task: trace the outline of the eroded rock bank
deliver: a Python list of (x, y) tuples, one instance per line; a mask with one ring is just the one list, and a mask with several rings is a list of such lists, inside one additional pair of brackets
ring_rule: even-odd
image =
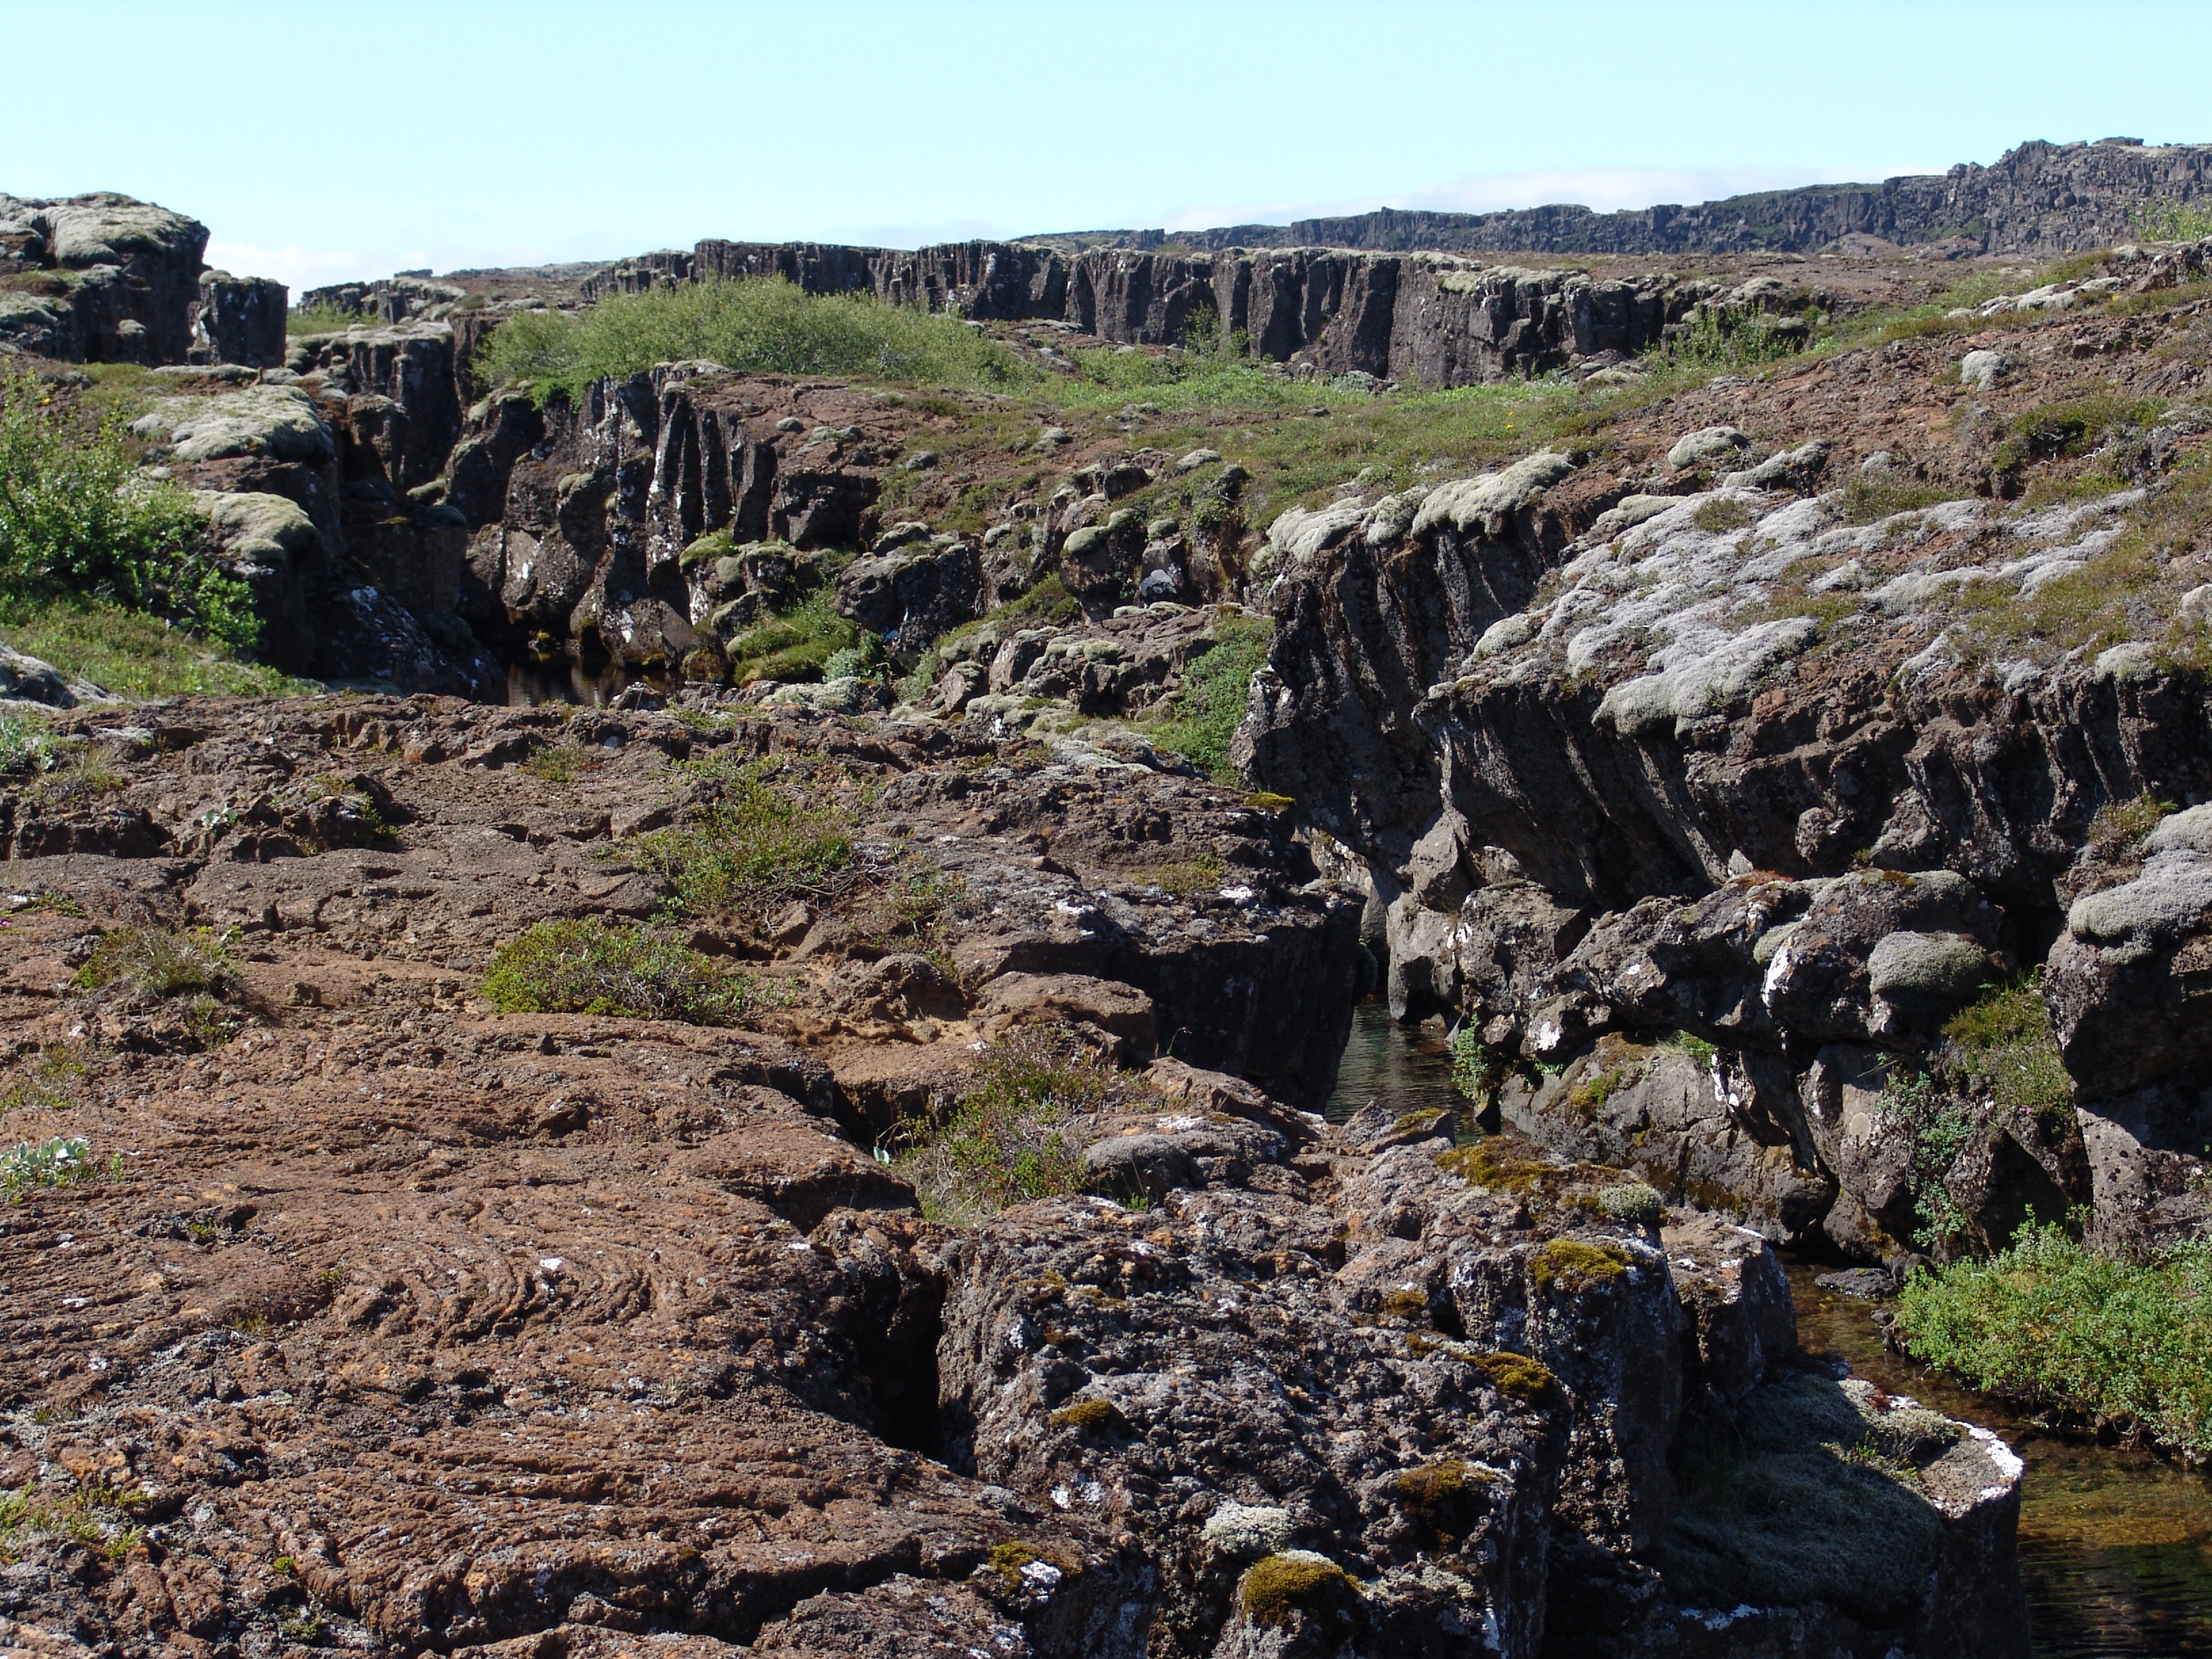
[[(994, 736), (990, 719), (863, 720), (693, 696), (670, 712), (514, 710), (362, 697), (67, 716), (106, 769), (99, 783), (21, 778), (8, 791), (10, 1124), (35, 1149), (8, 1162), (4, 1478), (20, 1487), (0, 1600), (13, 1644), (58, 1653), (552, 1652), (1148, 1654), (2020, 1653), (2010, 1547), (2018, 1468), (1997, 1443), (1798, 1355), (1786, 1283), (1762, 1238), (1678, 1207), (1622, 1171), (1508, 1136), (1460, 1146), (1440, 1113), (1319, 1120), (1358, 986), (1358, 903), (1317, 876), (1287, 817), (1135, 747)], [(496, 950), (544, 924), (621, 939), (640, 922), (737, 1024), (496, 1010), (485, 979)], [(1006, 1208), (926, 1219), (914, 1184), (1000, 1178), (963, 1161), (958, 1137), (1040, 1067), (1068, 1091), (1029, 1146), (1060, 1183)], [(714, 885), (731, 823), (837, 823), (851, 839), (798, 897)]]

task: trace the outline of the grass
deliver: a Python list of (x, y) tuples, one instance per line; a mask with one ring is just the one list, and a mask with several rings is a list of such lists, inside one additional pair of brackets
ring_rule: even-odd
[(1013, 353), (957, 319), (857, 295), (812, 296), (779, 277), (697, 283), (607, 298), (577, 315), (550, 311), (522, 313), (497, 325), (477, 361), (477, 375), (492, 385), (526, 384), (540, 399), (558, 392), (575, 401), (595, 378), (636, 374), (658, 362), (704, 359), (742, 373), (837, 376), (931, 386), (1018, 386), (1036, 374)]
[(381, 319), (373, 314), (329, 305), (292, 308), (286, 314), (286, 333), (289, 338), (342, 331), (355, 327), (382, 327)]
[(40, 774), (50, 770), (58, 764), (66, 748), (37, 719), (11, 715), (0, 718), (0, 774)]
[(23, 1545), (37, 1536), (61, 1539), (88, 1545), (110, 1561), (119, 1560), (142, 1536), (143, 1528), (129, 1522), (127, 1507), (145, 1501), (142, 1492), (82, 1480), (73, 1491), (58, 1498), (47, 1498), (29, 1484), (0, 1498), (0, 1561), (12, 1565), (20, 1559)]
[(1944, 1028), (1947, 1042), (1938, 1056), (1938, 1066), (1948, 1082), (1963, 1092), (1987, 1097), (1999, 1105), (2027, 1111), (2052, 1133), (2062, 1127), (2074, 1103), (2074, 1082), (2064, 1067), (2041, 991), (2040, 968), (2010, 984), (1989, 986), (1977, 1000), (1954, 1015)]
[(61, 1044), (42, 1047), (28, 1064), (21, 1080), (0, 1095), (0, 1116), (21, 1109), (64, 1109), (75, 1105), (77, 1085), (91, 1068), (86, 1046)]
[(150, 613), (95, 598), (74, 597), (12, 602), (0, 596), (0, 641), (113, 692), (138, 699), (190, 696), (264, 696), (301, 695), (320, 689), (265, 665), (240, 660), (230, 648)]
[(1841, 502), (1844, 523), (1855, 526), (1868, 526), (1901, 513), (1917, 511), (1960, 496), (1958, 490), (1926, 483), (1890, 472), (1857, 473), (1844, 485)]
[(2009, 1248), (1984, 1261), (1966, 1261), (1912, 1274), (1899, 1298), (1897, 1328), (1914, 1357), (1952, 1370), (1978, 1389), (2030, 1405), (2075, 1413), (2098, 1425), (2118, 1426), (2193, 1456), (2212, 1455), (2212, 1243), (2192, 1242), (2145, 1262), (2125, 1263), (2087, 1248), (2053, 1224), (2024, 1228)]
[(798, 773), (780, 758), (742, 760), (724, 752), (701, 762), (683, 762), (677, 769), (702, 785), (705, 798), (676, 825), (641, 836), (630, 852), (636, 863), (668, 880), (684, 910), (699, 915), (733, 912), (758, 915), (796, 898), (824, 896), (852, 860), (853, 822), (842, 805), (802, 793)]
[(521, 764), (521, 769), (541, 781), (559, 784), (570, 784), (605, 764), (605, 754), (571, 742), (565, 742), (535, 750)]
[(841, 654), (854, 650), (861, 641), (860, 629), (834, 610), (834, 592), (823, 586), (781, 613), (772, 614), (732, 637), (726, 643), (733, 684), (740, 685), (765, 681), (814, 681), (830, 678), (829, 667)]
[(2128, 802), (2109, 802), (2094, 813), (2087, 830), (2086, 850), (2094, 861), (2106, 864), (2118, 864), (2130, 859), (2140, 849), (2140, 844), (2164, 817), (2179, 810), (2175, 803), (2148, 793)]
[(1991, 466), (1997, 472), (2014, 472), (2029, 462), (2080, 457), (2112, 439), (2130, 435), (2153, 422), (2162, 406), (2157, 400), (2130, 398), (2115, 392), (2100, 392), (2041, 404), (2014, 416), (1992, 457)]
[(174, 931), (155, 928), (123, 927), (105, 933), (76, 976), (79, 988), (91, 990), (119, 988), (143, 997), (224, 996), (237, 987), (237, 963), (229, 952), (229, 938), (210, 928)]
[(122, 1170), (119, 1153), (103, 1164), (93, 1159), (88, 1141), (79, 1137), (54, 1137), (39, 1142), (22, 1141), (0, 1156), (0, 1195), (9, 1204), (18, 1203), (26, 1194), (37, 1189), (78, 1185), (102, 1179), (118, 1178)]
[(758, 1004), (749, 977), (722, 973), (710, 959), (643, 924), (609, 925), (599, 919), (564, 919), (540, 922), (501, 948), (486, 975), (480, 994), (502, 1012), (570, 1013), (715, 1025), (732, 1023)]
[(956, 1224), (971, 1223), (1013, 1205), (1082, 1191), (1085, 1173), (1079, 1150), (1065, 1133), (1070, 1121), (1100, 1110), (1115, 1095), (1114, 1075), (1071, 1035), (1043, 1025), (1020, 1028), (986, 1048), (938, 1121), (910, 1124), (893, 1165), (915, 1188), (927, 1218)]
[(1182, 683), (1167, 717), (1147, 732), (1155, 745), (1185, 756), (1218, 782), (1237, 781), (1230, 755), (1231, 738), (1244, 715), (1252, 675), (1266, 663), (1273, 631), (1273, 620), (1247, 614), (1231, 614), (1216, 623), (1212, 647), (1191, 660), (1183, 671)]

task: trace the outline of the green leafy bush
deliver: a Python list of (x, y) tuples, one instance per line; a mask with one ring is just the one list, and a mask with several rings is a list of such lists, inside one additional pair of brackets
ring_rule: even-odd
[(1965, 1261), (1911, 1275), (1899, 1298), (1897, 1328), (1914, 1357), (1954, 1371), (1974, 1387), (2036, 1407), (2057, 1408), (2140, 1431), (2172, 1448), (2198, 1456), (2212, 1453), (2212, 1243), (2192, 1242), (2145, 1263), (2124, 1263), (2081, 1244), (2054, 1224), (2024, 1228), (2010, 1247), (1986, 1261)]
[(16, 623), (40, 603), (64, 597), (77, 602), (101, 599), (163, 617), (233, 649), (251, 646), (259, 632), (251, 591), (206, 552), (204, 523), (182, 489), (138, 474), (125, 423), (116, 410), (87, 422), (58, 413), (40, 382), (28, 374), (0, 374), (0, 623)]
[(1189, 758), (1218, 782), (1236, 781), (1229, 755), (1231, 740), (1245, 712), (1251, 676), (1266, 663), (1273, 626), (1270, 619), (1248, 615), (1231, 615), (1216, 623), (1212, 648), (1189, 661), (1169, 717), (1152, 730), (1154, 743)]
[(538, 923), (500, 949), (486, 975), (480, 994), (505, 1012), (571, 1013), (721, 1025), (739, 1018), (757, 1000), (747, 978), (721, 974), (709, 959), (650, 927), (640, 924), (609, 925), (598, 919), (563, 919)]
[(1914, 1233), (1914, 1243), (1925, 1249), (1959, 1237), (1967, 1231), (1967, 1218), (1944, 1184), (1943, 1178), (1974, 1132), (1974, 1118), (1967, 1109), (1942, 1091), (1936, 1079), (1924, 1073), (1894, 1078), (1882, 1095), (1879, 1115), (1887, 1130), (1908, 1141), (1911, 1150), (1907, 1182), (1916, 1212), (1923, 1224)]
[(969, 1222), (1012, 1205), (1081, 1191), (1085, 1174), (1079, 1149), (1067, 1140), (1064, 1128), (1072, 1119), (1098, 1110), (1113, 1095), (1113, 1074), (1069, 1034), (1048, 1027), (1020, 1027), (987, 1048), (938, 1122), (910, 1124), (894, 1165), (914, 1184), (927, 1217), (957, 1223)]
[(93, 1160), (88, 1141), (79, 1137), (55, 1137), (39, 1142), (23, 1141), (0, 1156), (0, 1194), (9, 1203), (18, 1202), (26, 1193), (37, 1188), (71, 1186), (120, 1175), (119, 1157), (103, 1165)]
[(541, 398), (558, 390), (575, 399), (595, 378), (636, 374), (657, 362), (705, 359), (744, 373), (841, 376), (932, 386), (989, 386), (1016, 385), (1036, 378), (1014, 354), (954, 318), (855, 295), (811, 296), (785, 278), (695, 283), (605, 299), (578, 314), (545, 311), (520, 313), (497, 325), (477, 361), (479, 377), (493, 384), (527, 383)]
[(712, 798), (690, 809), (679, 824), (639, 837), (632, 853), (638, 864), (668, 879), (684, 908), (696, 914), (738, 910), (760, 911), (797, 897), (822, 896), (852, 859), (852, 823), (835, 803), (809, 800), (785, 779), (783, 763), (775, 759), (742, 761), (720, 755), (705, 762), (685, 763), (684, 771), (712, 787)]

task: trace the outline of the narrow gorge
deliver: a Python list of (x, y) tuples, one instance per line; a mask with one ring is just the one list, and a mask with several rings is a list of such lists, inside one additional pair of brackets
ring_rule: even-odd
[[(2101, 1273), (2087, 1312), (2051, 1292), (2035, 1314), (2054, 1354), (2148, 1284), (2197, 1285), (2212, 1191), (2212, 230), (2196, 205), (2212, 148), (2023, 145), (1993, 167), (1624, 215), (1382, 215), (1174, 237), (1090, 233), (913, 251), (708, 241), (593, 265), (403, 274), (292, 295), (205, 266), (208, 230), (183, 215), (114, 195), (0, 201), (0, 538), (27, 549), (70, 489), (125, 528), (72, 531), (0, 612), (0, 1647), (46, 1659), (1991, 1659), (2057, 1650), (2020, 1557), (2024, 1436), (2154, 1443), (2192, 1468), (2211, 1442), (2193, 1325), (2125, 1387), (2054, 1359), (1998, 1325), (2003, 1295)], [(1815, 1279), (1879, 1325), (1897, 1368), (1855, 1370), (1798, 1318)], [(1345, 1060), (1363, 1042), (1425, 1043), (1437, 1085), (1403, 1097)], [(1943, 1412), (1895, 1389), (1909, 1362), (1941, 1361)]]

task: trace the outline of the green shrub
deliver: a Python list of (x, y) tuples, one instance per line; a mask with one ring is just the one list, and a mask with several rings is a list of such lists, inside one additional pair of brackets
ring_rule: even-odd
[(2041, 990), (2040, 968), (2011, 984), (1986, 987), (1980, 999), (1954, 1016), (1944, 1029), (1948, 1042), (1937, 1061), (1947, 1080), (1963, 1092), (1990, 1096), (1997, 1104), (2027, 1110), (2050, 1128), (2057, 1127), (2074, 1102), (2073, 1081), (2065, 1069)]
[(1973, 1387), (2035, 1407), (2053, 1407), (2139, 1431), (2197, 1458), (2212, 1453), (2212, 1242), (2191, 1242), (2145, 1263), (2124, 1263), (2078, 1243), (2055, 1224), (2025, 1227), (2008, 1248), (1986, 1261), (1966, 1261), (1912, 1274), (1899, 1298), (1897, 1328), (1914, 1357), (1955, 1371)]
[(504, 1012), (570, 1013), (722, 1025), (738, 1018), (757, 1001), (746, 977), (720, 973), (708, 957), (641, 924), (609, 925), (596, 918), (541, 921), (500, 949), (480, 990), (485, 1000)]
[(1780, 360), (1804, 349), (1808, 338), (1804, 319), (1771, 315), (1752, 307), (1701, 307), (1675, 335), (1651, 354), (1668, 364), (1705, 370), (1728, 370), (1756, 367)]
[(58, 763), (64, 749), (49, 731), (35, 720), (15, 716), (0, 717), (0, 774), (48, 772)]
[(1236, 781), (1229, 755), (1231, 738), (1245, 712), (1251, 678), (1266, 663), (1273, 626), (1269, 618), (1233, 614), (1216, 623), (1212, 647), (1188, 663), (1169, 718), (1154, 727), (1151, 735), (1158, 745), (1184, 755), (1218, 782)]
[(1599, 1209), (1608, 1217), (1639, 1226), (1658, 1226), (1664, 1219), (1663, 1195), (1646, 1183), (1632, 1182), (1626, 1185), (1605, 1188), (1598, 1196)]
[(1916, 1214), (1923, 1224), (1914, 1232), (1913, 1242), (1924, 1249), (1959, 1237), (1967, 1231), (1967, 1218), (1948, 1190), (1943, 1178), (1975, 1131), (1972, 1114), (1942, 1091), (1936, 1078), (1925, 1074), (1894, 1076), (1882, 1095), (1878, 1114), (1887, 1130), (1910, 1142), (1908, 1184)]
[(103, 1165), (92, 1159), (88, 1143), (82, 1138), (53, 1137), (40, 1142), (23, 1141), (0, 1156), (0, 1194), (9, 1204), (19, 1202), (26, 1193), (41, 1188), (65, 1187), (120, 1176), (120, 1155)]
[(2162, 818), (2179, 810), (2173, 802), (2147, 793), (2126, 802), (2112, 801), (2099, 809), (2091, 820), (2087, 836), (2087, 849), (2093, 859), (2102, 863), (2118, 863), (2130, 857)]
[(2128, 398), (2112, 392), (2044, 404), (2014, 416), (1993, 456), (1992, 467), (1998, 471), (2010, 471), (2030, 461), (2078, 457), (2113, 437), (2123, 435), (2153, 421), (2161, 405), (2155, 400)]
[(784, 611), (765, 617), (730, 639), (727, 645), (733, 682), (740, 685), (765, 681), (811, 681), (830, 678), (826, 668), (833, 659), (861, 645), (861, 630), (834, 609), (834, 593), (823, 587)]
[(933, 1219), (966, 1224), (1012, 1205), (1082, 1191), (1086, 1173), (1079, 1151), (1064, 1133), (1071, 1120), (1100, 1110), (1114, 1095), (1113, 1074), (1068, 1033), (1043, 1026), (1025, 1026), (989, 1045), (936, 1123), (909, 1124), (894, 1166), (915, 1187), (925, 1215)]
[(639, 837), (631, 852), (637, 863), (669, 880), (684, 909), (698, 914), (738, 910), (757, 913), (797, 897), (823, 896), (852, 859), (852, 823), (836, 804), (810, 801), (784, 780), (783, 763), (774, 759), (740, 761), (726, 755), (684, 765), (683, 770), (712, 787), (712, 798), (689, 810), (679, 824)]
[(2212, 237), (2212, 203), (2201, 202), (2162, 204), (2134, 210), (2130, 217), (2135, 235), (2145, 240), (2168, 241), (2193, 241)]
[(695, 283), (605, 299), (580, 313), (526, 311), (496, 326), (477, 360), (477, 374), (489, 384), (527, 383), (541, 398), (558, 391), (575, 400), (593, 380), (641, 372), (657, 362), (705, 359), (741, 373), (839, 376), (931, 386), (990, 386), (1018, 385), (1036, 377), (1017, 356), (957, 319), (858, 295), (810, 296), (785, 278)]
[(1752, 522), (1754, 515), (1744, 502), (1729, 497), (1717, 497), (1700, 505), (1692, 514), (1692, 523), (1698, 529), (1711, 532), (1723, 532), (1745, 526)]
[(238, 965), (228, 951), (229, 938), (207, 927), (175, 932), (157, 928), (122, 927), (105, 933), (76, 977), (81, 989), (100, 989), (120, 986), (143, 996), (162, 998), (202, 995), (221, 997), (236, 987)]
[(259, 631), (250, 591), (205, 551), (205, 525), (183, 489), (137, 474), (125, 424), (117, 410), (88, 421), (55, 412), (50, 394), (28, 374), (0, 374), (0, 623), (16, 623), (40, 603), (63, 597), (106, 601), (159, 616), (233, 649), (252, 645)]

